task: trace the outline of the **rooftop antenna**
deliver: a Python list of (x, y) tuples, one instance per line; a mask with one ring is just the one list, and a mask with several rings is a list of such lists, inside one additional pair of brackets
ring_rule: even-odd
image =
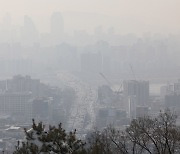
[(136, 80), (136, 78), (135, 74), (133, 70), (133, 68), (131, 64), (129, 64), (130, 68), (135, 80)]

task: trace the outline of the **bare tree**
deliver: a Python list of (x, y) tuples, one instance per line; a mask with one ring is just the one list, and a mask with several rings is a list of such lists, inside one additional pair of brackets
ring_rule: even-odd
[(149, 154), (180, 154), (180, 128), (176, 124), (177, 116), (168, 109), (164, 112), (160, 112), (159, 117), (153, 118), (148, 116), (139, 118), (132, 121), (130, 125), (124, 131), (116, 129), (111, 126), (106, 128), (101, 131), (96, 130), (89, 134), (85, 142), (84, 142), (76, 138), (76, 131), (68, 133), (67, 134), (60, 124), (59, 127), (50, 127), (48, 131), (44, 131), (44, 127), (42, 123), (37, 124), (33, 121), (32, 131), (25, 131), (26, 135), (27, 142), (23, 142), (21, 146), (20, 145), (16, 146), (16, 150), (14, 154), (35, 153), (49, 152), (69, 154), (69, 153), (76, 154)]
[(176, 121), (177, 117), (174, 113), (171, 113), (168, 109), (164, 112), (160, 112), (159, 117), (153, 118), (148, 116), (139, 118), (132, 121), (129, 127), (124, 131), (119, 130), (114, 128), (110, 126), (106, 128), (102, 131), (96, 131), (90, 135), (91, 142), (88, 142), (89, 148), (90, 146), (88, 153), (93, 154), (100, 154), (98, 153), (107, 154), (148, 154), (146, 153), (153, 154), (180, 154), (180, 128), (176, 125)]
[(179, 149), (180, 141), (179, 135), (180, 135), (179, 127), (176, 126), (176, 122), (177, 116), (173, 113), (171, 113), (168, 109), (163, 113), (161, 112), (157, 118), (146, 117), (142, 117), (137, 119), (134, 119), (131, 123), (131, 124), (126, 130), (127, 135), (129, 138), (131, 142), (134, 147), (132, 153), (146, 153), (144, 152), (151, 154), (157, 153), (158, 154), (171, 154), (180, 153)]
[(126, 132), (121, 131), (116, 129), (111, 126), (108, 126), (108, 127), (101, 131), (99, 131), (95, 130), (94, 132), (90, 134), (87, 145), (89, 145), (88, 150), (87, 150), (89, 154), (128, 154), (128, 149), (127, 145), (128, 139), (125, 133)]

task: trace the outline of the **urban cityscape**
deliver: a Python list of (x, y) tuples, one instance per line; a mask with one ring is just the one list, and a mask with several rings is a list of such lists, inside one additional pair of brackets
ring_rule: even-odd
[[(126, 33), (120, 33), (117, 26), (113, 26), (114, 22), (106, 24), (98, 24), (92, 23), (90, 32), (88, 30), (87, 25), (96, 18), (104, 20), (108, 16), (101, 14), (77, 12), (73, 14), (74, 18), (67, 18), (69, 14), (61, 10), (57, 11), (53, 10), (50, 14), (45, 26), (50, 28), (45, 31), (41, 30), (36, 22), (31, 15), (24, 15), (20, 23), (14, 22), (13, 14), (9, 13), (2, 14), (2, 19), (0, 19), (0, 122), (0, 152), (5, 153), (24, 154), (17, 145), (20, 142), (25, 143), (28, 130), (32, 130), (32, 122), (43, 123), (44, 130), (60, 124), (68, 132), (75, 131), (77, 137), (83, 141), (95, 130), (102, 131), (112, 127), (118, 130), (126, 131), (131, 127), (133, 120), (140, 119), (143, 117), (157, 118), (159, 114), (169, 111), (177, 116), (175, 125), (179, 128), (180, 122), (180, 33), (161, 33), (150, 31), (146, 31), (139, 35), (132, 32)], [(80, 152), (82, 153), (68, 152), (64, 153), (71, 154), (141, 154), (152, 153), (165, 154), (178, 154), (178, 150), (171, 153), (166, 151), (160, 152), (150, 151), (154, 148), (149, 140), (150, 148), (146, 147), (147, 142), (143, 145), (136, 143), (139, 147), (137, 151), (124, 150), (109, 152)], [(80, 23), (75, 24), (78, 17), (90, 21), (84, 24), (85, 29), (74, 29), (68, 32), (68, 25), (67, 21), (71, 20), (75, 27)], [(177, 148), (180, 148), (180, 138), (177, 142)], [(158, 5), (160, 2), (151, 2)], [(173, 5), (176, 2), (168, 2)], [(129, 148), (131, 143), (127, 142)], [(26, 154), (37, 154), (32, 152)], [(19, 153), (14, 152), (16, 149)], [(94, 19), (90, 19), (92, 15)], [(105, 150), (105, 146), (101, 149)]]

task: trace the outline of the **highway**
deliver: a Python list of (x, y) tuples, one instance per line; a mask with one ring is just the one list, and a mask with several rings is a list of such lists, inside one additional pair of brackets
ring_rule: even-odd
[[(97, 89), (83, 82), (78, 78), (72, 74), (68, 72), (58, 72), (57, 76), (61, 81), (64, 85), (72, 88), (75, 90), (77, 98), (71, 109), (67, 124), (68, 125), (67, 130), (70, 131), (75, 129), (78, 131), (76, 132), (82, 133), (92, 129), (94, 127), (95, 119), (95, 109), (97, 97)], [(87, 115), (89, 116), (88, 121), (86, 121), (87, 119)]]

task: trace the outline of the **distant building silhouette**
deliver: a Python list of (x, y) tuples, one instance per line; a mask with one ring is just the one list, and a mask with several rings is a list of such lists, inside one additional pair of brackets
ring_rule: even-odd
[(10, 14), (8, 12), (3, 18), (2, 28), (6, 30), (10, 30), (12, 27), (12, 19)]
[(12, 42), (12, 36), (13, 38), (12, 33), (12, 26), (13, 28), (12, 24), (12, 20), (11, 15), (7, 13), (3, 18), (1, 26), (0, 37), (0, 42), (4, 42), (2, 43), (8, 42)]
[(51, 32), (52, 38), (54, 43), (56, 44), (60, 43), (63, 37), (64, 33), (64, 21), (62, 16), (60, 12), (56, 12), (52, 14), (51, 19)]
[(39, 38), (38, 34), (39, 35), (35, 25), (32, 20), (29, 16), (24, 16), (24, 24), (22, 28), (22, 40), (24, 45), (31, 45), (31, 46), (38, 42), (38, 36)]
[(24, 76), (18, 75), (16, 76), (15, 76), (11, 79), (5, 80), (1, 80), (0, 83), (0, 114), (5, 114), (13, 116), (14, 120), (18, 122), (29, 122), (34, 118), (44, 120), (50, 120), (52, 116), (52, 114), (53, 106), (56, 110), (55, 105), (57, 106), (60, 102), (60, 92), (58, 88), (51, 87), (42, 83), (41, 83), (39, 79), (33, 79), (29, 76)]

